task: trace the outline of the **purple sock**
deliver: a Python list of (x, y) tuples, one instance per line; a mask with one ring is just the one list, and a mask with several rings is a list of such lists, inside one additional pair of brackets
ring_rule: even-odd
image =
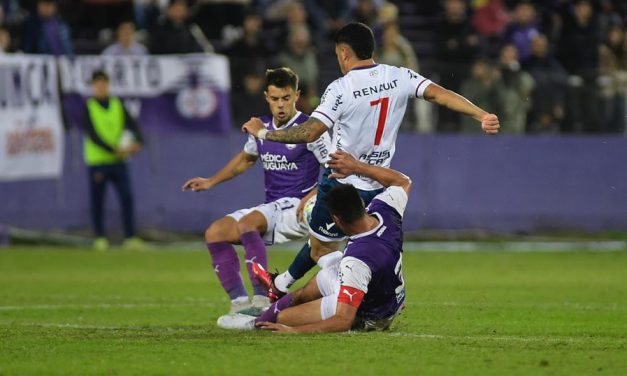
[(266, 295), (267, 293), (266, 289), (262, 286), (255, 276), (252, 269), (252, 262), (256, 262), (262, 265), (267, 270), (267, 252), (265, 244), (260, 234), (256, 231), (250, 231), (240, 235), (240, 240), (245, 250), (245, 257), (248, 274), (254, 290), (254, 295)]
[(244, 296), (248, 296), (241, 277), (239, 259), (233, 245), (227, 242), (218, 242), (214, 243), (207, 243), (207, 247), (211, 255), (214, 268), (222, 286), (232, 300), (233, 299)]
[(262, 315), (255, 320), (255, 323), (262, 322), (276, 322), (278, 314), (283, 310), (292, 306), (292, 297), (290, 292), (272, 304)]

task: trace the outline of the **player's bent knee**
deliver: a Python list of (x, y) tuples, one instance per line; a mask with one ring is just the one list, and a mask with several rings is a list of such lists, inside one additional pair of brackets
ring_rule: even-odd
[(311, 259), (317, 262), (319, 258), (325, 255), (335, 251), (339, 249), (339, 242), (334, 242), (328, 243), (317, 240), (312, 242), (311, 241), (311, 246), (310, 255)]
[(256, 231), (262, 234), (266, 232), (267, 224), (265, 218), (261, 213), (255, 211), (243, 217), (239, 220), (237, 224), (237, 228), (240, 234), (246, 233), (247, 232)]
[(226, 241), (231, 242), (235, 241), (239, 237), (237, 231), (233, 231), (233, 226), (229, 226), (224, 219), (212, 223), (205, 232), (205, 239), (207, 243), (213, 243)]

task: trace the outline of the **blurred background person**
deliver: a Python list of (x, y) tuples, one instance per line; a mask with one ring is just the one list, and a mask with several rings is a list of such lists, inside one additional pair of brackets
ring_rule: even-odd
[(202, 48), (195, 38), (190, 30), (190, 26), (188, 22), (189, 16), (189, 9), (186, 0), (172, 0), (168, 6), (165, 15), (150, 32), (150, 52), (153, 54), (178, 54), (202, 52)]
[(300, 82), (306, 86), (310, 95), (316, 95), (319, 71), (316, 55), (311, 45), (310, 34), (306, 28), (294, 29), (288, 39), (288, 43), (287, 48), (278, 55), (278, 65), (289, 67), (297, 74)]
[[(445, 88), (459, 93), (460, 86), (469, 74), (469, 62), (473, 61), (477, 51), (479, 40), (467, 16), (466, 3), (462, 0), (445, 0), (443, 18), (436, 27), (435, 45), (439, 83)], [(456, 132), (460, 130), (460, 116), (456, 113), (439, 106), (438, 131), (445, 132)]]
[(340, 29), (343, 25), (347, 23), (350, 17), (350, 6), (348, 0), (304, 0), (303, 3), (307, 12), (310, 16), (315, 34), (319, 34), (325, 37), (332, 37), (336, 31)]
[(576, 0), (572, 8), (565, 15), (558, 45), (558, 58), (570, 75), (569, 81), (568, 106), (565, 122), (565, 131), (594, 132), (600, 131), (598, 112), (598, 97), (596, 80), (598, 73), (600, 35), (592, 4), (589, 0)]
[(243, 89), (232, 94), (231, 104), (233, 117), (233, 125), (235, 129), (239, 130), (244, 123), (254, 116), (259, 116), (267, 111), (267, 103), (264, 99), (264, 94), (263, 92), (265, 80), (265, 65), (259, 64), (252, 64), (244, 74), (242, 81)]
[(61, 55), (69, 55), (73, 54), (73, 44), (71, 38), (69, 27), (58, 14), (57, 2), (54, 0), (37, 0), (35, 13), (30, 15), (24, 23), (22, 34), (22, 51), (26, 53)]
[(148, 51), (146, 47), (135, 40), (135, 26), (131, 21), (121, 22), (117, 29), (117, 41), (106, 48), (102, 53), (104, 55), (147, 55)]
[(627, 119), (626, 107), (627, 91), (627, 38), (625, 34), (625, 29), (619, 25), (609, 27), (603, 43), (599, 46), (600, 70), (599, 84), (601, 85), (600, 93), (602, 101), (602, 128), (604, 132), (616, 133), (620, 133), (624, 132)]
[(244, 75), (248, 70), (250, 66), (266, 65), (266, 61), (269, 57), (271, 52), (262, 34), (263, 26), (263, 20), (253, 9), (249, 9), (245, 16), (242, 27), (242, 35), (223, 51), (229, 57), (231, 70), (232, 84), (233, 91), (243, 91), (243, 85), (242, 79)]
[(5, 54), (11, 52), (11, 36), (7, 30), (1, 27), (0, 28), (0, 54)]
[(502, 120), (502, 124), (501, 128), (504, 133), (517, 134), (524, 134), (526, 130), (527, 120), (527, 113), (533, 104), (531, 96), (535, 86), (535, 82), (532, 76), (521, 69), (517, 47), (513, 44), (505, 44), (502, 48), (500, 53), (499, 62), (500, 75), (503, 83), (504, 96), (502, 100), (503, 105), (502, 110), (503, 112), (499, 114)]
[(551, 52), (548, 39), (544, 34), (539, 34), (532, 40), (531, 55), (523, 65), (524, 69), (531, 74), (535, 83), (535, 87), (532, 93), (532, 106), (529, 113), (529, 118), (527, 130), (530, 133), (559, 133), (565, 114), (565, 101), (568, 77), (567, 72), (558, 60), (554, 58)]
[[(504, 106), (505, 89), (498, 71), (494, 66), (492, 62), (485, 58), (479, 58), (473, 64), (471, 70), (471, 76), (465, 80), (461, 85), (460, 94), (481, 108), (490, 113), (502, 114)], [(462, 131), (465, 133), (480, 133), (481, 129), (476, 130), (476, 120), (465, 116), (462, 120)]]
[(107, 182), (113, 183), (119, 197), (125, 238), (123, 246), (129, 249), (136, 249), (142, 247), (142, 242), (135, 234), (134, 201), (127, 164), (127, 159), (142, 150), (142, 135), (136, 122), (128, 113), (120, 99), (110, 95), (108, 75), (102, 71), (95, 71), (92, 76), (92, 97), (87, 100), (84, 129), (85, 133), (84, 144), (84, 160), (88, 168), (92, 221), (96, 238), (93, 245), (96, 250), (103, 251), (109, 248), (109, 242), (105, 235), (104, 222), (104, 204)]
[(536, 9), (533, 3), (527, 0), (523, 0), (516, 5), (514, 9), (512, 22), (507, 31), (505, 39), (509, 43), (513, 43), (517, 49), (520, 60), (525, 61), (529, 56), (531, 52), (531, 40), (540, 33), (538, 26), (538, 22), (539, 22)]

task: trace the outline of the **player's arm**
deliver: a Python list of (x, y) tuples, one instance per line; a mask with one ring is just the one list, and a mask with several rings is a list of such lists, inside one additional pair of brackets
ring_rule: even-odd
[(345, 332), (351, 329), (358, 310), (357, 307), (344, 303), (338, 303), (336, 310), (336, 314), (328, 319), (305, 325), (291, 327), (283, 324), (268, 322), (263, 322), (256, 324), (259, 329), (288, 333), (318, 333), (341, 332)]
[(214, 175), (208, 178), (195, 177), (186, 181), (182, 188), (183, 191), (190, 190), (197, 192), (209, 189), (225, 181), (232, 179), (246, 171), (255, 164), (258, 157), (242, 151), (235, 156), (219, 171)]
[(423, 95), (424, 99), (452, 110), (472, 117), (481, 123), (481, 127), (487, 134), (497, 134), (500, 126), (498, 117), (494, 114), (490, 114), (474, 104), (464, 97), (450, 90), (448, 90), (432, 82), (425, 90)]
[(385, 187), (396, 186), (400, 186), (408, 195), (411, 188), (411, 179), (405, 175), (395, 170), (379, 166), (371, 165), (356, 160), (351, 154), (339, 150), (331, 154), (331, 159), (328, 165), (334, 172), (328, 177), (338, 179), (344, 178), (350, 175), (360, 175), (375, 180)]
[(323, 134), (327, 131), (326, 125), (314, 117), (311, 117), (303, 123), (289, 128), (272, 131), (268, 131), (264, 126), (260, 119), (253, 117), (242, 126), (242, 131), (250, 134), (259, 139), (265, 139), (282, 143), (293, 144), (314, 142)]

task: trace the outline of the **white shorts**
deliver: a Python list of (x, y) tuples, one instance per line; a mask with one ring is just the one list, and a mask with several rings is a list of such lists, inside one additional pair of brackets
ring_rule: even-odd
[(335, 315), (337, 306), (337, 301), (339, 293), (340, 285), (339, 271), (340, 263), (338, 262), (320, 270), (316, 276), (316, 280), (318, 288), (322, 296), (321, 305), (321, 315), (323, 321)]
[(306, 223), (297, 222), (296, 210), (300, 202), (300, 198), (282, 198), (275, 201), (259, 205), (253, 208), (241, 209), (226, 215), (238, 221), (246, 215), (254, 211), (260, 212), (265, 218), (267, 222), (267, 230), (263, 237), (265, 244), (268, 245), (284, 243), (291, 240), (298, 240), (308, 235), (308, 227)]
[[(325, 320), (335, 315), (337, 307), (337, 302), (341, 283), (339, 275), (340, 264), (339, 262), (320, 270), (316, 277), (318, 288), (322, 296), (320, 310), (322, 320)], [(358, 314), (353, 324), (352, 330), (364, 330), (368, 331), (375, 330), (387, 330), (393, 321), (400, 313), (402, 306), (395, 314), (385, 318), (373, 320), (366, 320)]]

